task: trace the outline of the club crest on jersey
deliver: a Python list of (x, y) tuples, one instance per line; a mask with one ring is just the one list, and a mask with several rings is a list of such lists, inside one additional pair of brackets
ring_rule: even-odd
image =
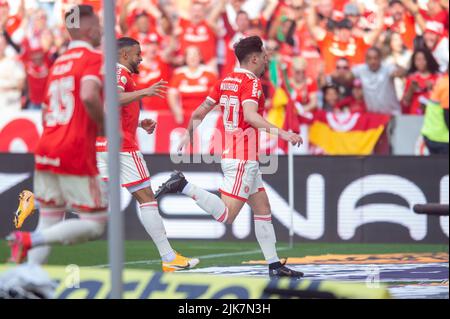
[(122, 84), (126, 85), (128, 81), (126, 77), (125, 76), (121, 76), (120, 80)]
[(244, 191), (247, 195), (248, 194), (250, 190), (249, 187), (250, 186), (245, 186)]

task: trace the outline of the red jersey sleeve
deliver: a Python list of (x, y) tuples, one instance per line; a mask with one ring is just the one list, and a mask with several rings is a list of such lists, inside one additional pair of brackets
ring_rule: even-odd
[(255, 103), (259, 106), (259, 100), (262, 94), (262, 88), (261, 81), (257, 79), (248, 79), (248, 80), (242, 83), (241, 96), (240, 95), (241, 105), (243, 105), (247, 102), (251, 102)]
[(215, 85), (212, 87), (208, 96), (207, 99), (216, 104), (218, 104), (220, 99), (221, 92), (220, 88), (221, 84), (222, 81), (216, 81)]

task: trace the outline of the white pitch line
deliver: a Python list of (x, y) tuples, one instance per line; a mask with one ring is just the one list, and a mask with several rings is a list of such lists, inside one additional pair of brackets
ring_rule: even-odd
[[(226, 257), (239, 256), (243, 255), (261, 253), (261, 250), (250, 250), (252, 251), (247, 251), (232, 253), (213, 254), (194, 257), (201, 260), (204, 259), (221, 258)], [(146, 260), (127, 262), (123, 263), (124, 266), (134, 265), (138, 265), (142, 264), (147, 265), (160, 263), (162, 261), (159, 259), (157, 260)], [(81, 267), (84, 268), (107, 268), (111, 265), (107, 264), (92, 266)], [(290, 249), (289, 247), (283, 247), (276, 250), (281, 251), (282, 251)]]

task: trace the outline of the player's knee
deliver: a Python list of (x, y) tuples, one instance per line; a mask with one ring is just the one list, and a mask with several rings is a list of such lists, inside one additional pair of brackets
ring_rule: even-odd
[(106, 223), (102, 222), (93, 222), (93, 224), (91, 230), (91, 237), (90, 239), (92, 240), (100, 238), (105, 232), (106, 228)]

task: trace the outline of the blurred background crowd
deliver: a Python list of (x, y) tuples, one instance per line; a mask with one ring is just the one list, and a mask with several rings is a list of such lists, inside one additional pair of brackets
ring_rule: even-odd
[[(267, 117), (275, 124), (282, 125), (281, 119), (288, 100), (295, 103), (297, 113), (307, 122), (314, 110), (321, 109), (332, 112), (367, 112), (393, 115), (404, 114), (422, 115), (437, 81), (446, 73), (448, 91), (449, 27), (448, 0), (228, 0), (117, 0), (117, 36), (129, 36), (141, 41), (144, 59), (136, 82), (144, 88), (163, 78), (170, 83), (168, 99), (148, 98), (142, 102), (142, 109), (170, 112), (178, 125), (185, 124), (191, 111), (196, 108), (207, 95), (214, 82), (235, 68), (237, 64), (232, 47), (240, 38), (251, 35), (259, 35), (265, 40), (270, 59), (269, 69), (263, 82), (267, 101)], [(56, 58), (66, 49), (69, 39), (63, 27), (63, 13), (74, 4), (90, 4), (101, 14), (101, 0), (0, 0), (0, 114), (23, 109), (41, 109), (48, 70)]]

